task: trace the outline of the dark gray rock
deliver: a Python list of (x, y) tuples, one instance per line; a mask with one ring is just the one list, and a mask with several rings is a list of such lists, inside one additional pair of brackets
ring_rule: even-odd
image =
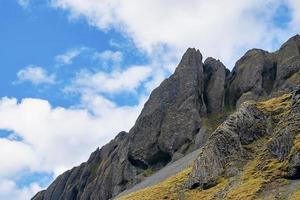
[(292, 98), (292, 105), (295, 105), (295, 107), (298, 102), (300, 98), (300, 81), (297, 87), (296, 87), (293, 93)]
[(273, 155), (278, 158), (278, 160), (282, 161), (286, 158), (293, 146), (293, 136), (290, 134), (289, 127), (285, 127), (287, 128), (280, 130), (280, 132), (276, 138), (272, 140), (273, 141), (269, 143), (267, 148), (272, 154)]
[(300, 151), (298, 150), (297, 152), (292, 155), (289, 161), (289, 165), (287, 173), (287, 178), (292, 179), (300, 179)]
[[(254, 102), (246, 102), (221, 125), (217, 128), (204, 146), (199, 156), (194, 163), (192, 172), (186, 184), (187, 187), (191, 189), (198, 187), (206, 189), (208, 185), (216, 184), (220, 177), (229, 177), (234, 176), (243, 170), (244, 164), (256, 158), (262, 170), (267, 165), (268, 161), (275, 159), (283, 165), (275, 170), (282, 170), (281, 178), (296, 179), (300, 179), (300, 152), (299, 145), (300, 116), (299, 107), (300, 103), (298, 99), (300, 95), (298, 94), (299, 90), (295, 89), (292, 96), (285, 95), (285, 96), (264, 104), (258, 104)], [(255, 145), (251, 145), (255, 142)]]
[[(227, 90), (226, 103), (231, 107), (235, 107), (238, 101), (238, 105), (239, 105), (246, 100), (255, 100), (259, 97), (269, 95), (272, 89), (273, 89), (273, 85), (276, 78), (276, 65), (275, 65), (271, 54), (265, 51), (257, 49), (254, 49), (249, 51), (239, 60), (237, 62), (227, 81)], [(243, 99), (242, 102), (238, 100)]]
[(190, 144), (194, 137), (198, 132), (201, 126), (201, 116), (205, 116), (207, 109), (203, 99), (204, 83), (203, 84), (204, 77), (202, 60), (202, 56), (199, 50), (192, 49), (188, 49), (184, 55), (174, 74), (160, 84), (161, 85), (153, 91), (143, 109), (135, 125), (130, 131), (130, 141), (129, 155), (135, 162), (142, 163), (148, 167), (160, 167), (166, 164), (172, 159), (172, 155), (176, 152), (184, 154), (187, 149), (181, 148), (186, 145)]
[[(227, 173), (231, 177), (232, 173), (238, 171), (232, 166), (239, 167), (249, 156), (248, 152), (243, 147), (243, 145), (249, 144), (255, 140), (266, 135), (267, 134), (266, 117), (252, 104), (248, 103), (244, 103), (238, 111), (230, 116), (223, 124), (216, 129), (203, 148), (198, 158), (194, 163), (192, 172), (186, 184), (187, 187), (192, 189), (196, 187), (200, 187), (204, 189), (209, 185), (213, 185), (217, 180), (221, 174)], [(231, 168), (226, 173), (226, 166), (231, 162)]]
[(47, 191), (43, 190), (39, 192), (31, 199), (39, 200), (43, 200), (44, 198), (45, 192)]
[(283, 44), (279, 50), (273, 53), (258, 49), (253, 49), (247, 52), (242, 58), (238, 60), (234, 68), (230, 74), (226, 83), (226, 104), (231, 107), (239, 106), (243, 102), (249, 100), (257, 100), (271, 97), (275, 94), (294, 90), (300, 78), (299, 70), (300, 72), (300, 36), (296, 35)]
[(291, 77), (300, 71), (300, 36), (296, 35), (288, 40), (286, 43), (284, 43), (278, 51), (274, 53), (274, 56), (276, 60), (277, 66), (277, 70), (276, 74), (277, 74), (276, 84), (275, 84), (277, 88), (281, 88), (284, 86), (284, 82), (289, 79), (294, 77)]
[(225, 89), (226, 71), (226, 67), (220, 61), (213, 58), (207, 58), (204, 63), (205, 81), (204, 79), (205, 84), (204, 99), (206, 103), (207, 107), (207, 111), (209, 114), (212, 113), (220, 113), (222, 112), (224, 107)]

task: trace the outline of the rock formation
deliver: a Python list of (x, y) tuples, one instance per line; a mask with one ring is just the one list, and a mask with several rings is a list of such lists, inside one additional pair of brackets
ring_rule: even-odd
[[(151, 94), (135, 124), (129, 133), (122, 132), (108, 144), (92, 153), (88, 161), (62, 174), (45, 190), (38, 193), (33, 199), (37, 200), (80, 199), (110, 199), (122, 191), (131, 187), (145, 178), (149, 172), (154, 172), (167, 164), (204, 145), (202, 152), (195, 165), (191, 176), (186, 185), (190, 188), (200, 187), (204, 188), (209, 187), (217, 183), (217, 178), (223, 173), (233, 177), (238, 171), (252, 157), (243, 147), (260, 139), (274, 134), (272, 127), (280, 124), (266, 110), (258, 108), (255, 104), (243, 103), (247, 100), (262, 100), (294, 90), (300, 79), (300, 36), (296, 35), (287, 41), (278, 51), (271, 53), (262, 50), (254, 49), (249, 51), (238, 61), (231, 73), (220, 61), (213, 58), (207, 58), (203, 64), (202, 56), (198, 49), (189, 48), (183, 56), (173, 75), (164, 81)], [(293, 141), (293, 135), (276, 134), (273, 142), (268, 143), (270, 154), (285, 158), (289, 151), (288, 145), (281, 148), (280, 143), (283, 141), (287, 143)], [(290, 156), (288, 177), (298, 177), (299, 157), (298, 153)], [(229, 117), (221, 126), (211, 133), (228, 115), (227, 110), (232, 110), (240, 106), (239, 111)], [(298, 99), (300, 95), (295, 93), (293, 99)], [(293, 112), (297, 113), (297, 109), (293, 107)], [(212, 130), (208, 131), (207, 124), (209, 125)], [(215, 116), (222, 116), (216, 121)], [(288, 123), (287, 119), (281, 123)]]
[[(231, 177), (235, 177), (234, 182), (243, 182), (228, 190), (227, 198), (230, 193), (243, 184), (255, 180), (254, 184), (258, 184), (259, 190), (264, 187), (265, 193), (272, 184), (279, 180), (291, 180), (300, 179), (300, 150), (299, 146), (300, 138), (300, 113), (299, 88), (292, 93), (294, 95), (288, 94), (260, 103), (247, 102), (242, 104), (238, 111), (232, 115), (220, 126), (216, 130), (209, 139), (193, 166), (193, 169), (185, 185), (189, 188), (201, 188), (205, 189), (217, 185), (221, 177), (227, 179)], [(262, 199), (265, 199), (264, 194), (257, 190), (254, 195), (260, 194)], [(250, 169), (252, 174), (247, 174)], [(285, 196), (280, 199), (287, 199)]]
[(226, 102), (229, 106), (233, 107), (240, 104), (246, 100), (256, 100), (269, 97), (279, 92), (290, 91), (294, 88), (300, 77), (299, 71), (300, 69), (300, 36), (296, 35), (283, 44), (279, 50), (273, 53), (271, 53), (258, 49), (253, 49), (247, 52), (242, 58), (238, 60), (228, 79), (227, 85)]

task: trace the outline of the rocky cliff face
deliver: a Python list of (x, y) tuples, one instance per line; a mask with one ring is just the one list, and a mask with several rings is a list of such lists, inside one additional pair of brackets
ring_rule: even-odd
[[(204, 75), (202, 59), (200, 52), (193, 49), (188, 49), (184, 55), (174, 74), (170, 77), (161, 83), (161, 85), (153, 91), (150, 97), (136, 122), (135, 126), (130, 131), (130, 141), (129, 158), (136, 167), (147, 169), (149, 167), (159, 168), (171, 161), (175, 153), (180, 154), (184, 154), (188, 149), (195, 135), (199, 132), (201, 121), (201, 116), (205, 116), (207, 108), (205, 104), (203, 95), (204, 89)], [(147, 141), (145, 141), (145, 135), (147, 135)]]
[[(150, 172), (154, 172), (169, 163), (206, 144), (187, 184), (190, 188), (207, 186), (215, 183), (216, 177), (225, 172), (224, 168), (231, 162), (236, 166), (243, 166), (250, 156), (243, 146), (273, 133), (270, 127), (275, 123), (268, 114), (264, 114), (265, 110), (261, 110), (251, 105), (241, 103), (247, 100), (257, 100), (280, 94), (294, 89), (300, 79), (300, 36), (298, 35), (290, 39), (277, 51), (273, 53), (255, 49), (247, 52), (236, 64), (231, 73), (221, 62), (212, 58), (207, 58), (203, 64), (201, 52), (195, 49), (188, 49), (174, 73), (152, 92), (134, 126), (128, 133), (122, 132), (108, 144), (94, 152), (87, 162), (62, 174), (50, 185), (48, 189), (37, 194), (33, 199), (40, 200), (75, 199), (108, 199), (141, 181)], [(234, 108), (242, 104), (241, 110), (232, 116), (211, 135), (206, 124), (213, 124), (212, 129), (222, 122), (227, 115), (225, 111)], [(276, 153), (278, 149), (278, 142), (269, 146)], [(232, 167), (226, 173), (234, 173), (238, 170)], [(222, 117), (215, 121), (215, 115)]]

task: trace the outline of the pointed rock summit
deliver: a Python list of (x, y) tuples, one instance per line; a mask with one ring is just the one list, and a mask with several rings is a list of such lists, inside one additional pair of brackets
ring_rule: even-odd
[(130, 158), (134, 160), (133, 165), (143, 163), (143, 168), (159, 168), (174, 159), (173, 155), (177, 153), (176, 157), (184, 154), (189, 150), (189, 146), (193, 140), (195, 134), (197, 134), (200, 128), (201, 117), (206, 111), (206, 106), (203, 99), (203, 94), (204, 86), (203, 79), (204, 75), (203, 70), (202, 56), (199, 50), (189, 48), (183, 56), (181, 61), (176, 69), (174, 74), (164, 81), (152, 92), (141, 113), (135, 125), (130, 131), (131, 140), (129, 154)]

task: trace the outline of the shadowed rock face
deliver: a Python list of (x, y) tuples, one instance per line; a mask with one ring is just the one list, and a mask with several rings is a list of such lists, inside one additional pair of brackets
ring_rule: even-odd
[(300, 45), (300, 36), (296, 35), (283, 44), (279, 50), (273, 53), (258, 49), (253, 49), (247, 52), (242, 58), (238, 60), (228, 79), (227, 84), (226, 102), (231, 108), (239, 105), (246, 100), (257, 100), (261, 98), (266, 98), (279, 92), (290, 91), (293, 89), (300, 77), (299, 71), (300, 69), (300, 53), (299, 49)]
[[(204, 145), (209, 135), (202, 123), (209, 116), (220, 114), (228, 107), (234, 108), (246, 100), (253, 99), (266, 98), (282, 91), (292, 90), (300, 79), (299, 70), (299, 46), (300, 36), (295, 36), (283, 45), (277, 52), (273, 53), (255, 49), (247, 52), (236, 64), (231, 73), (221, 62), (210, 57), (202, 64), (202, 54), (198, 50), (191, 48), (187, 50), (173, 75), (164, 81), (151, 94), (134, 126), (128, 133), (122, 132), (112, 141), (93, 153), (88, 161), (62, 174), (44, 191), (39, 192), (33, 199), (37, 200), (78, 199), (108, 199), (141, 181), (146, 175), (148, 171), (155, 171), (193, 150)], [(209, 158), (214, 160), (213, 164), (205, 171), (195, 173), (195, 179), (190, 181), (189, 186), (205, 184), (222, 171), (222, 167), (227, 161), (227, 155), (234, 159), (241, 155), (248, 157), (241, 145), (250, 143), (257, 138), (269, 133), (266, 125), (267, 117), (259, 114), (254, 108), (248, 107), (237, 114), (238, 122), (234, 122), (232, 116), (226, 122), (228, 129), (217, 129), (216, 132), (223, 133), (213, 137), (219, 137), (218, 142), (207, 145), (212, 145), (198, 162), (198, 166), (202, 166), (201, 162), (207, 163)], [(259, 126), (266, 127), (260, 132), (254, 131), (253, 122), (257, 122)], [(233, 145), (229, 148), (221, 145), (228, 143)], [(203, 181), (199, 182), (206, 174), (210, 174)], [(294, 157), (293, 162), (297, 163), (298, 157)], [(245, 135), (239, 135), (243, 130)], [(251, 130), (245, 133), (244, 129)]]

